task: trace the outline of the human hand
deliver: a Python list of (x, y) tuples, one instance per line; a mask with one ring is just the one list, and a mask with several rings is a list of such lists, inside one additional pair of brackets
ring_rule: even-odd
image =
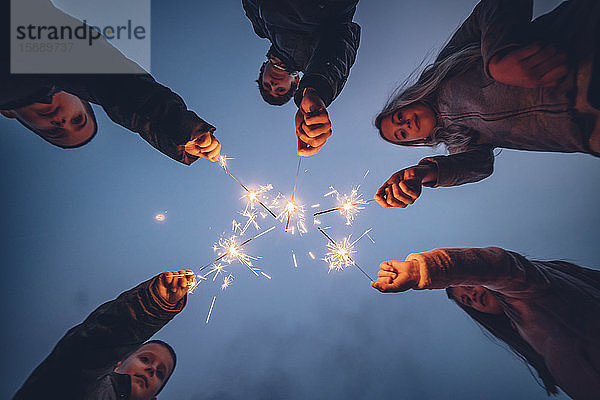
[(408, 261), (390, 260), (380, 264), (381, 269), (378, 274), (378, 279), (371, 282), (371, 286), (384, 293), (388, 292), (403, 292), (417, 287), (420, 279), (419, 269), (416, 261)]
[(218, 159), (220, 152), (221, 144), (214, 136), (212, 132), (195, 132), (192, 137), (185, 145), (184, 151), (191, 155), (207, 159), (214, 162)]
[(555, 86), (567, 75), (568, 71), (566, 54), (558, 50), (553, 46), (549, 45), (543, 46), (537, 43), (522, 47), (510, 52), (504, 56), (496, 55), (490, 60), (489, 71), (492, 77), (499, 82), (510, 85), (528, 88), (548, 87)]
[(297, 153), (301, 156), (309, 156), (317, 153), (326, 142), (328, 138), (332, 135), (331, 124), (325, 105), (323, 101), (313, 89), (307, 89), (303, 97), (300, 107), (295, 116), (295, 123), (296, 133), (298, 140), (298, 146)]
[(433, 180), (434, 171), (432, 166), (428, 165), (418, 165), (404, 169), (393, 174), (377, 191), (374, 198), (382, 207), (395, 207), (404, 208), (413, 203), (421, 195), (423, 182), (427, 180)]
[(167, 271), (160, 274), (154, 282), (155, 293), (165, 301), (171, 304), (177, 304), (187, 293), (190, 287), (194, 286), (195, 280), (195, 274), (190, 270), (182, 270), (178, 271)]

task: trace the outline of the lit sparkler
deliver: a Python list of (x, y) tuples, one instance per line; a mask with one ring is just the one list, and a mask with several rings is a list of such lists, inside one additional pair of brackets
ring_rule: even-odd
[(357, 239), (351, 242), (351, 235), (343, 238), (343, 240), (338, 244), (322, 229), (320, 227), (316, 228), (330, 241), (327, 245), (328, 251), (324, 259), (323, 260), (329, 264), (329, 271), (334, 270), (341, 270), (351, 265), (356, 266), (370, 281), (374, 280), (353, 260), (352, 256), (357, 252), (354, 248), (355, 243), (368, 233), (371, 229), (367, 230)]
[(224, 276), (226, 276), (224, 274), (228, 272), (225, 269), (226, 265), (225, 265), (221, 263), (217, 263), (212, 265), (211, 269), (203, 276), (207, 278), (212, 274), (214, 274), (212, 279), (213, 283), (217, 278), (219, 275)]
[[(220, 167), (240, 185), (247, 193), (248, 202), (252, 203), (256, 202), (260, 205), (274, 217), (276, 218), (276, 216), (260, 199), (259, 201), (260, 189), (257, 191), (252, 191), (239, 181), (231, 172), (227, 164), (227, 160), (233, 159), (232, 158), (228, 158), (224, 155), (220, 155), (218, 159), (218, 163)], [(264, 188), (271, 186), (272, 185), (268, 185)]]
[(225, 290), (230, 286), (234, 279), (234, 276), (230, 274), (229, 276), (224, 277), (223, 282), (221, 285), (221, 289), (224, 290)]
[(301, 235), (308, 232), (305, 223), (305, 216), (306, 210), (305, 205), (300, 203), (297, 199), (293, 200), (287, 199), (285, 195), (279, 194), (272, 202), (273, 207), (279, 211), (277, 218), (280, 222), (286, 221), (286, 227), (285, 232), (289, 232), (295, 234), (296, 228)]
[(351, 225), (355, 217), (367, 204), (371, 203), (375, 199), (363, 200), (362, 194), (358, 192), (359, 187), (352, 189), (350, 193), (341, 195), (334, 187), (330, 187), (331, 191), (325, 194), (324, 197), (335, 195), (338, 205), (337, 207), (314, 213), (313, 216), (316, 216), (336, 211), (339, 211), (341, 215), (344, 215), (346, 219), (346, 225)]
[(302, 158), (303, 157), (299, 156), (297, 169), (292, 192), (291, 199), (285, 206), (285, 210), (287, 213), (287, 219), (286, 223), (285, 232), (289, 231), (288, 230), (289, 224), (291, 216), (295, 213), (298, 206), (294, 203), (295, 193), (296, 188), (301, 164)]
[(242, 247), (251, 241), (275, 229), (275, 226), (274, 226), (248, 239), (241, 243), (237, 244), (237, 237), (233, 236), (229, 238), (221, 238), (218, 242), (213, 245), (213, 249), (217, 252), (218, 256), (216, 259), (198, 269), (198, 273), (207, 268), (214, 265), (221, 260), (226, 264), (230, 264), (235, 261), (238, 261), (249, 268), (255, 275), (258, 275), (257, 271), (260, 271), (260, 269), (252, 266), (252, 260), (257, 260), (259, 257), (250, 256), (242, 251)]

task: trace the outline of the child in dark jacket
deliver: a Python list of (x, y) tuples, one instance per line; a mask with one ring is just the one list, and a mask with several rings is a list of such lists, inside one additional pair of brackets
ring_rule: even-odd
[[(266, 102), (273, 105), (283, 105), (293, 97), (298, 109), (295, 118), (296, 133), (298, 140), (298, 155), (309, 156), (317, 153), (332, 134), (331, 123), (326, 109), (340, 93), (345, 84), (356, 57), (360, 39), (360, 26), (352, 21), (359, 0), (242, 0), (243, 7), (253, 26), (254, 31), (259, 37), (268, 39), (272, 44), (267, 54), (268, 60), (261, 66), (257, 82), (261, 95)], [(300, 80), (300, 72), (304, 73)]]
[(173, 372), (176, 362), (175, 352), (167, 343), (157, 340), (147, 341), (185, 307), (187, 291), (194, 282), (195, 275), (189, 270), (165, 272), (121, 294), (118, 298), (102, 305), (89, 315), (86, 320), (68, 331), (45, 360), (35, 369), (15, 395), (14, 399), (113, 399), (152, 400), (160, 392)]
[[(97, 127), (94, 113), (89, 103), (99, 104), (111, 120), (129, 130), (137, 133), (146, 141), (164, 154), (179, 162), (189, 165), (201, 157), (214, 161), (219, 157), (220, 144), (213, 134), (216, 128), (188, 109), (182, 98), (168, 88), (155, 81), (153, 77), (102, 38), (94, 41), (93, 46), (73, 47), (84, 51), (57, 52), (52, 58), (45, 53), (38, 53), (46, 58), (37, 63), (48, 69), (41, 69), (45, 74), (18, 71), (14, 74), (9, 64), (10, 38), (9, 2), (5, 2), (1, 8), (4, 23), (0, 43), (3, 55), (0, 59), (0, 114), (15, 120), (48, 142), (62, 148), (77, 148), (86, 144), (96, 135)], [(47, 25), (57, 24), (68, 28), (81, 26), (82, 22), (55, 8), (49, 0), (26, 0), (27, 10), (35, 9), (36, 16), (44, 16)], [(14, 3), (11, 7), (21, 3)]]

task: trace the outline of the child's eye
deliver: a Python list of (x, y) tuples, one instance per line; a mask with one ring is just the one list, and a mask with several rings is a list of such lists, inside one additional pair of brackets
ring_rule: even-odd
[(402, 112), (400, 111), (398, 111), (396, 115), (397, 120), (396, 123), (398, 124), (403, 120), (402, 116)]

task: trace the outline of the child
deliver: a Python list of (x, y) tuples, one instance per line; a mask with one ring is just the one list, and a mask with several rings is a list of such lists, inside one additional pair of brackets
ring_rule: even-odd
[[(90, 102), (102, 107), (111, 120), (129, 130), (137, 133), (152, 146), (173, 159), (187, 165), (191, 164), (200, 157), (216, 161), (219, 155), (220, 143), (214, 136), (215, 127), (209, 124), (188, 109), (182, 98), (168, 88), (155, 81), (153, 77), (101, 38), (95, 41), (93, 47), (86, 44), (77, 48), (84, 48), (87, 53), (77, 52), (57, 53), (46, 61), (59, 59), (60, 63), (51, 68), (59, 70), (52, 74), (11, 74), (8, 57), (2, 58), (0, 65), (0, 114), (16, 121), (51, 144), (63, 148), (77, 148), (89, 143), (96, 134), (97, 124)], [(35, 9), (35, 16), (44, 16), (47, 25), (59, 25), (74, 29), (83, 23), (56, 9), (49, 0), (28, 0), (30, 9)], [(78, 70), (78, 62), (101, 67), (102, 73), (89, 73), (85, 70)], [(0, 37), (0, 47), (7, 57), (10, 50), (9, 35)], [(5, 24), (4, 33), (11, 24), (7, 20), (11, 14), (8, 9), (9, 1), (1, 9)]]
[(376, 117), (375, 124), (383, 138), (391, 143), (408, 146), (433, 146), (444, 143), (451, 155), (424, 158), (419, 164), (394, 173), (377, 191), (374, 198), (384, 207), (405, 207), (417, 200), (423, 186), (454, 186), (481, 180), (492, 174), (494, 160), (493, 149), (497, 147), (533, 151), (581, 152), (600, 157), (600, 112), (589, 100), (600, 88), (591, 86), (594, 57), (598, 56), (600, 45), (600, 2), (589, 0), (566, 1), (550, 13), (531, 21), (533, 2), (526, 0), (485, 0), (480, 2), (442, 50), (433, 64), (425, 69), (415, 84), (399, 91)]
[(296, 133), (298, 140), (298, 155), (309, 156), (317, 153), (332, 134), (331, 123), (326, 109), (339, 94), (344, 86), (356, 57), (360, 39), (360, 26), (352, 21), (358, 0), (281, 0), (277, 1), (243, 0), (242, 2), (246, 15), (252, 23), (255, 32), (259, 37), (268, 39), (272, 44), (267, 54), (268, 60), (261, 66), (257, 82), (261, 96), (268, 103), (274, 105), (283, 105), (293, 97), (298, 109), (295, 118)]
[(382, 292), (401, 292), (411, 289), (446, 289), (449, 298), (456, 302), (464, 311), (498, 339), (506, 343), (512, 351), (537, 371), (548, 393), (558, 393), (557, 386), (576, 399), (596, 399), (600, 389), (600, 272), (561, 261), (531, 261), (518, 254), (498, 248), (490, 248), (438, 249), (423, 253), (409, 255), (405, 261), (389, 261), (382, 263), (378, 279), (370, 284)]
[(157, 340), (147, 341), (185, 307), (188, 288), (193, 284), (195, 276), (190, 270), (163, 273), (122, 294), (116, 299), (102, 305), (89, 315), (84, 322), (69, 330), (49, 355), (32, 373), (16, 394), (14, 399), (118, 399), (153, 400), (167, 382), (175, 367), (176, 359), (174, 350), (167, 343)]

